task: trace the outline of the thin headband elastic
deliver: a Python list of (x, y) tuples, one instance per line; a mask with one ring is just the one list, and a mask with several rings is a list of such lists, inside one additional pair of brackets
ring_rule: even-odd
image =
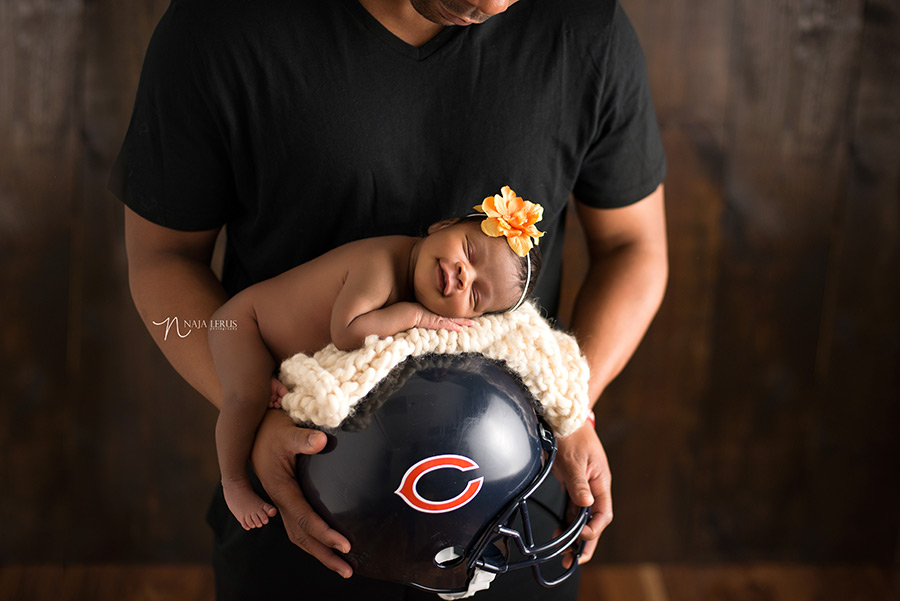
[(526, 255), (527, 269), (527, 275), (525, 285), (521, 296), (517, 302), (509, 311), (511, 312), (517, 310), (524, 302), (526, 298), (531, 280), (532, 270), (531, 266), (530, 253)]

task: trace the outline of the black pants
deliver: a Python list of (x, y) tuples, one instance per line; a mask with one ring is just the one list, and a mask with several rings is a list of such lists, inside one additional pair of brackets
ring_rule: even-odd
[[(210, 504), (207, 519), (215, 534), (213, 558), (217, 601), (235, 601), (330, 600), (351, 601), (408, 600), (437, 601), (437, 595), (402, 585), (356, 576), (346, 580), (323, 566), (314, 558), (291, 543), (287, 536), (279, 514), (262, 528), (245, 532), (226, 506), (220, 486)], [(547, 589), (537, 583), (529, 569), (522, 569), (497, 576), (488, 590), (476, 593), (473, 599), (477, 601), (575, 601), (578, 593), (578, 572), (558, 587)], [(545, 511), (531, 511), (536, 540), (548, 541), (559, 522)], [(563, 508), (565, 497), (557, 481), (551, 477), (535, 496), (551, 507)]]

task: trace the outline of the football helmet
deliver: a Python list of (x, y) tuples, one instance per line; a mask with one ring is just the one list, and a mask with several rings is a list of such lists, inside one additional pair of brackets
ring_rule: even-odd
[[(343, 556), (359, 575), (403, 583), (432, 592), (464, 596), (475, 578), (530, 566), (538, 583), (550, 588), (573, 574), (584, 545), (578, 538), (590, 514), (584, 507), (569, 525), (532, 496), (551, 471), (557, 447), (554, 434), (539, 416), (540, 407), (519, 378), (510, 373), (503, 364), (480, 355), (462, 355), (430, 355), (405, 360), (358, 405), (355, 412), (338, 430), (326, 430), (330, 440), (321, 454), (298, 455), (297, 476), (306, 499), (321, 517), (351, 542), (351, 552)], [(546, 542), (535, 541), (529, 510), (552, 512), (561, 533)], [(576, 559), (566, 571), (559, 565), (552, 568), (553, 577), (546, 577), (547, 563), (571, 549)]]

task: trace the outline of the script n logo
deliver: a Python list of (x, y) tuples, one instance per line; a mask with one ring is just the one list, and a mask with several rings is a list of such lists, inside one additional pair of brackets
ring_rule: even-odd
[(453, 511), (460, 508), (470, 502), (481, 490), (484, 480), (483, 476), (469, 481), (463, 491), (453, 498), (441, 501), (432, 501), (421, 496), (417, 490), (417, 484), (424, 475), (436, 470), (453, 468), (464, 472), (480, 467), (472, 460), (462, 455), (447, 454), (429, 457), (418, 462), (408, 469), (401, 480), (399, 487), (395, 492), (409, 505), (415, 510), (425, 513), (444, 513)]

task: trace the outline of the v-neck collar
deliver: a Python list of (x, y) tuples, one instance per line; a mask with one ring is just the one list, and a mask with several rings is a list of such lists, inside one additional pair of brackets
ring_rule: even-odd
[(357, 0), (348, 0), (351, 11), (372, 34), (389, 47), (400, 54), (415, 60), (424, 60), (442, 47), (450, 40), (457, 36), (463, 28), (458, 26), (447, 26), (423, 45), (419, 47), (409, 44), (395, 35), (383, 25)]

